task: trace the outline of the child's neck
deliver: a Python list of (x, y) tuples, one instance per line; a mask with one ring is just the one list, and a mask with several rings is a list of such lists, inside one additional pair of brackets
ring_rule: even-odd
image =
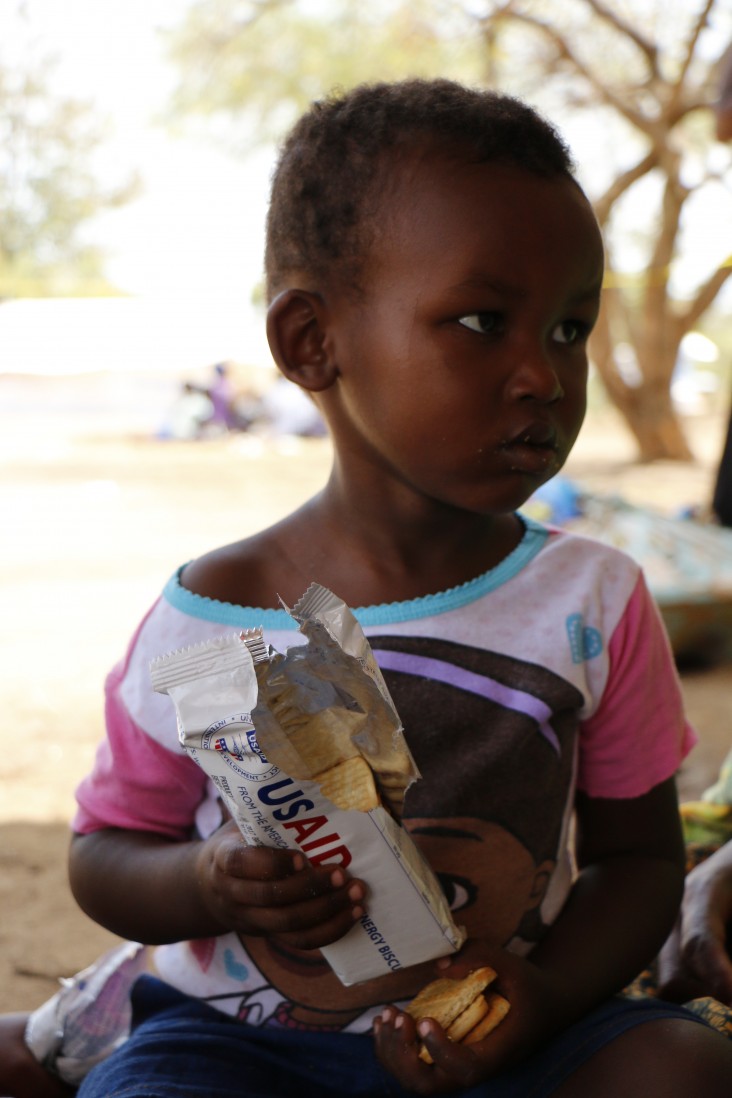
[(434, 503), (394, 509), (388, 500), (382, 500), (377, 511), (365, 505), (365, 500), (344, 496), (332, 482), (301, 511), (297, 534), (299, 567), (307, 570), (312, 578), (330, 588), (353, 607), (400, 601), (432, 594), (468, 582), (499, 564), (520, 543), (524, 527), (514, 514), (491, 516), (477, 515)]

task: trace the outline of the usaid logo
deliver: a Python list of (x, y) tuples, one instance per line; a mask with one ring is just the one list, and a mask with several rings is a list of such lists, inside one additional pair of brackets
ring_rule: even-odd
[(251, 719), (251, 713), (239, 713), (216, 721), (202, 734), (201, 749), (215, 751), (227, 765), (239, 775), (253, 782), (261, 782), (273, 777), (279, 773), (279, 768), (269, 762), (259, 746)]

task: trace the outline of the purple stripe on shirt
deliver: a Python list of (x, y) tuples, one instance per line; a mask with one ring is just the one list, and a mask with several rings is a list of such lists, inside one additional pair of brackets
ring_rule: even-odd
[(487, 676), (481, 675), (451, 663), (433, 658), (396, 651), (378, 649), (374, 653), (380, 668), (435, 680), (483, 697), (503, 706), (526, 715), (537, 723), (540, 731), (557, 753), (561, 753), (559, 741), (549, 723), (552, 713), (551, 708), (534, 695), (509, 687)]

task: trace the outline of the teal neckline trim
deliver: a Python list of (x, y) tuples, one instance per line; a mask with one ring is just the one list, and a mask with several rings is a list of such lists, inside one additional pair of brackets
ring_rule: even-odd
[[(499, 565), (474, 579), (439, 593), (404, 601), (357, 608), (353, 611), (360, 624), (365, 627), (385, 625), (431, 617), (461, 608), (475, 601), (509, 581), (531, 562), (544, 546), (549, 535), (548, 529), (526, 515), (520, 515), (525, 531), (520, 543)], [(192, 617), (242, 629), (261, 627), (268, 630), (297, 630), (298, 626), (286, 611), (251, 607), (244, 607), (198, 595), (185, 589), (179, 581), (184, 565), (170, 579), (163, 590), (163, 598), (174, 608)]]

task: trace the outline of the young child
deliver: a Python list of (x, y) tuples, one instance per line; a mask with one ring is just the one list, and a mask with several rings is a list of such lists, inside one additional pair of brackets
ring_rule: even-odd
[[(665, 635), (636, 564), (615, 550), (523, 519), (517, 508), (564, 464), (586, 412), (587, 339), (597, 317), (603, 273), (602, 241), (590, 205), (573, 176), (568, 150), (552, 127), (519, 101), (437, 80), (364, 87), (312, 106), (286, 141), (273, 182), (267, 241), (268, 337), (279, 370), (312, 397), (330, 429), (335, 453), (332, 475), (320, 493), (276, 526), (187, 564), (173, 576), (108, 681), (107, 738), (80, 790), (70, 862), (71, 887), (86, 913), (125, 938), (156, 944), (157, 979), (142, 976), (133, 990), (134, 1022), (130, 1040), (85, 1078), (81, 1098), (121, 1095), (369, 1096), (444, 1093), (484, 1096), (726, 1095), (732, 1071), (732, 1048), (680, 1007), (617, 995), (659, 949), (675, 920), (683, 884), (683, 854), (673, 775), (692, 744)], [(148, 662), (165, 651), (259, 624), (278, 651), (303, 640), (277, 599), (292, 605), (312, 581), (324, 584), (356, 610), (391, 690), (423, 779), (406, 794), (405, 824), (429, 858), (469, 939), (460, 954), (351, 987), (342, 986), (318, 953), (369, 910), (368, 888), (339, 867), (309, 864), (299, 852), (245, 847), (201, 772), (179, 749), (173, 706), (149, 686)], [(470, 1047), (456, 1045), (429, 1019), (416, 1026), (400, 1007), (436, 975), (461, 976), (484, 963), (492, 965), (512, 1011), (491, 1037)], [(423, 1040), (435, 1063), (418, 1059)]]

